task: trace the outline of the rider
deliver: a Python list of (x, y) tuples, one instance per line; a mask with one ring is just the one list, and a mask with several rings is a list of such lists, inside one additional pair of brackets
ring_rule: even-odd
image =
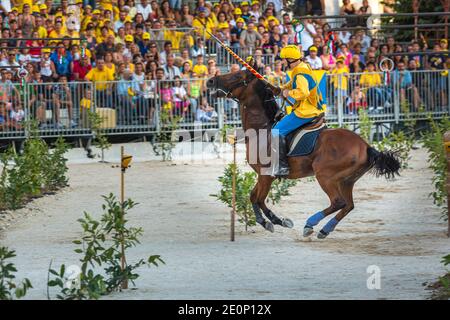
[[(287, 147), (286, 138), (288, 134), (311, 121), (318, 116), (325, 112), (326, 107), (322, 102), (322, 97), (320, 92), (318, 83), (313, 74), (312, 70), (309, 65), (303, 62), (303, 54), (297, 45), (288, 45), (281, 50), (280, 55), (288, 69), (292, 71), (291, 80), (280, 88), (276, 94), (281, 94), (292, 104), (293, 112), (286, 116), (273, 127), (272, 132), (272, 151), (273, 155), (279, 155), (271, 158), (275, 161), (272, 167), (272, 176), (279, 177), (289, 175), (289, 165), (287, 159)], [(278, 138), (278, 143), (275, 142)]]

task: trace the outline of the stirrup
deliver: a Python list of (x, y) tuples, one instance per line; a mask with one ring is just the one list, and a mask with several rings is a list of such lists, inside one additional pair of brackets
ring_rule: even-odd
[(277, 170), (277, 172), (273, 173), (272, 174), (273, 177), (278, 178), (286, 178), (289, 174), (289, 168), (282, 167)]

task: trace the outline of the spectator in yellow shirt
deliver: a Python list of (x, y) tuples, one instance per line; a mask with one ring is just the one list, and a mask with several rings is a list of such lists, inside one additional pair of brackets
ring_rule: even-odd
[(105, 66), (105, 62), (103, 58), (98, 58), (96, 62), (96, 67), (92, 69), (86, 74), (85, 79), (94, 83), (95, 88), (96, 92), (96, 99), (98, 107), (107, 107), (111, 106), (111, 85), (107, 82), (115, 80), (112, 74)]
[[(66, 36), (67, 36), (67, 34), (63, 29), (63, 25), (62, 21), (57, 20), (55, 23), (55, 29), (50, 32), (49, 37), (49, 38), (53, 39), (58, 38), (62, 38)], [(51, 43), (59, 42), (61, 40), (56, 40), (54, 41), (50, 40), (50, 44)]]
[(204, 59), (203, 55), (199, 54), (196, 58), (196, 63), (193, 68), (192, 72), (196, 74), (200, 78), (205, 78), (208, 74), (208, 69), (206, 65), (204, 65)]
[(48, 37), (48, 33), (46, 28), (44, 26), (44, 21), (43, 17), (39, 16), (36, 16), (35, 18), (35, 22), (36, 24), (35, 28), (38, 33), (40, 38), (46, 38)]
[(376, 73), (375, 66), (374, 62), (369, 62), (367, 65), (367, 70), (361, 75), (360, 82), (361, 87), (367, 90), (363, 90), (363, 92), (367, 91), (368, 88), (379, 86), (382, 84), (381, 77), (379, 73)]
[(345, 111), (346, 102), (346, 98), (348, 95), (347, 90), (348, 92), (348, 75), (349, 71), (345, 63), (345, 57), (339, 57), (336, 62), (336, 66), (331, 73), (332, 78), (331, 79), (334, 89), (334, 96), (336, 100), (335, 106), (338, 107), (338, 98), (341, 97), (342, 99), (342, 107)]
[(178, 51), (180, 47), (180, 43), (182, 38), (183, 38), (184, 33), (182, 32), (176, 31), (176, 26), (177, 28), (176, 22), (172, 20), (171, 22), (170, 20), (168, 27), (164, 32), (164, 40), (169, 41), (172, 43), (172, 48), (176, 51)]
[(196, 18), (195, 17), (192, 25), (194, 29), (195, 28), (198, 35), (201, 36), (205, 35), (205, 38), (209, 40), (210, 36), (208, 33), (213, 33), (214, 28), (214, 24), (212, 20), (208, 17), (206, 17), (206, 8), (204, 7), (199, 7), (198, 10), (198, 14)]
[(345, 97), (348, 87), (348, 75), (349, 71), (347, 67), (344, 62), (345, 62), (344, 58), (340, 56), (337, 60), (335, 69), (331, 72), (332, 76), (332, 82), (336, 91), (342, 91), (342, 93), (345, 93)]

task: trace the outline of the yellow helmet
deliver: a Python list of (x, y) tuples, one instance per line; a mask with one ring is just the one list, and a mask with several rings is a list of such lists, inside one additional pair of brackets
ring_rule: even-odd
[(280, 57), (283, 59), (292, 59), (297, 60), (303, 58), (303, 54), (299, 48), (295, 45), (288, 45), (282, 49), (280, 53)]

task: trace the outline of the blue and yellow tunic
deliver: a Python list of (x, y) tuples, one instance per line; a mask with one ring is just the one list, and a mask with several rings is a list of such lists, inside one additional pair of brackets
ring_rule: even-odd
[(306, 64), (302, 62), (292, 70), (289, 82), (282, 87), (282, 89), (289, 89), (289, 96), (288, 100), (293, 104), (293, 108), (295, 115), (301, 118), (312, 118), (317, 116), (326, 111), (326, 107), (319, 84), (312, 69)]

